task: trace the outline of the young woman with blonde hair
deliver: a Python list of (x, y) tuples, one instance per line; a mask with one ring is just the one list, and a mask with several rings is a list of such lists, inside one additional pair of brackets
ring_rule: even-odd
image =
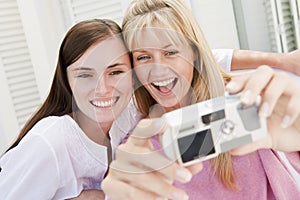
[[(154, 141), (149, 139), (152, 135), (162, 134), (167, 124), (161, 119), (147, 119), (140, 122), (126, 143), (118, 147), (116, 154), (116, 160), (112, 162), (108, 175), (104, 180), (102, 184), (104, 191), (110, 199), (188, 199), (222, 199), (300, 199), (300, 189), (297, 185), (297, 176), (300, 168), (299, 155), (300, 145), (299, 141), (300, 135), (300, 109), (297, 103), (300, 99), (300, 89), (286, 74), (276, 73), (268, 66), (259, 67), (255, 72), (237, 77), (232, 77), (225, 73), (215, 60), (197, 23), (190, 11), (181, 0), (137, 0), (132, 2), (123, 21), (123, 31), (125, 41), (131, 53), (136, 76), (135, 99), (139, 110), (147, 117), (158, 117), (165, 112), (180, 108), (187, 105), (223, 95), (225, 88), (232, 93), (242, 92), (241, 101), (245, 104), (252, 104), (259, 94), (262, 98), (262, 103), (260, 109), (260, 114), (268, 118), (268, 137), (246, 151), (254, 151), (249, 154), (237, 157), (227, 153), (222, 154), (216, 158), (188, 168), (194, 175), (193, 177), (174, 161), (170, 161), (160, 153), (159, 147)], [(291, 152), (285, 155), (289, 160), (288, 164), (281, 159), (277, 152), (269, 149), (255, 151), (256, 146)], [(291, 170), (296, 171), (293, 178)], [(197, 173), (203, 167), (202, 171)]]

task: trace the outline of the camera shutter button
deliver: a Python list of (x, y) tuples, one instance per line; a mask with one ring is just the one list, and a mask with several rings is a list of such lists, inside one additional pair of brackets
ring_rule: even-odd
[(221, 128), (221, 132), (227, 135), (228, 135), (232, 134), (235, 127), (234, 123), (233, 122), (229, 120), (226, 120), (222, 123)]

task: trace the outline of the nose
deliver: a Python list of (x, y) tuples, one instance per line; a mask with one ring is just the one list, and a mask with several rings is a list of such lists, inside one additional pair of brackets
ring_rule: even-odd
[(170, 69), (169, 68), (169, 64), (166, 60), (163, 55), (159, 54), (155, 54), (157, 55), (153, 56), (153, 61), (151, 68), (151, 75), (155, 75), (160, 76), (158, 75), (168, 74)]
[(95, 90), (95, 92), (101, 95), (104, 95), (110, 92), (111, 86), (109, 81), (105, 75), (100, 75), (97, 82)]

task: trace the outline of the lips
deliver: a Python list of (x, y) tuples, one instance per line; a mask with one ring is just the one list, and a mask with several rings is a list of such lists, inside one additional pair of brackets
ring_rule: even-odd
[(178, 79), (176, 78), (172, 78), (162, 81), (155, 81), (150, 84), (155, 87), (160, 92), (164, 94), (166, 94), (170, 93), (173, 88), (174, 88), (176, 84)]
[(111, 107), (116, 104), (116, 103), (119, 99), (119, 97), (114, 97), (112, 98), (103, 100), (97, 99), (91, 100), (90, 103), (94, 106), (98, 108), (107, 108)]

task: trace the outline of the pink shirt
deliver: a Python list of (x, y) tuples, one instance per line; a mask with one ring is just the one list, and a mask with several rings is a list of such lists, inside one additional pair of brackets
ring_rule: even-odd
[[(239, 200), (243, 199), (252, 200), (270, 200), (275, 199), (282, 200), (280, 199), (293, 200), (300, 199), (300, 190), (297, 186), (296, 182), (287, 168), (284, 162), (279, 158), (277, 153), (271, 150), (260, 150), (244, 156), (232, 157), (232, 161), (237, 185), (239, 189), (237, 192), (226, 188), (214, 174), (209, 161), (203, 162), (204, 166), (203, 170), (193, 177), (189, 183), (185, 184), (175, 183), (176, 186), (184, 190), (190, 196), (189, 200), (210, 199), (222, 199)], [(286, 154), (290, 161), (290, 162), (299, 173), (300, 165), (300, 157), (298, 152)]]

